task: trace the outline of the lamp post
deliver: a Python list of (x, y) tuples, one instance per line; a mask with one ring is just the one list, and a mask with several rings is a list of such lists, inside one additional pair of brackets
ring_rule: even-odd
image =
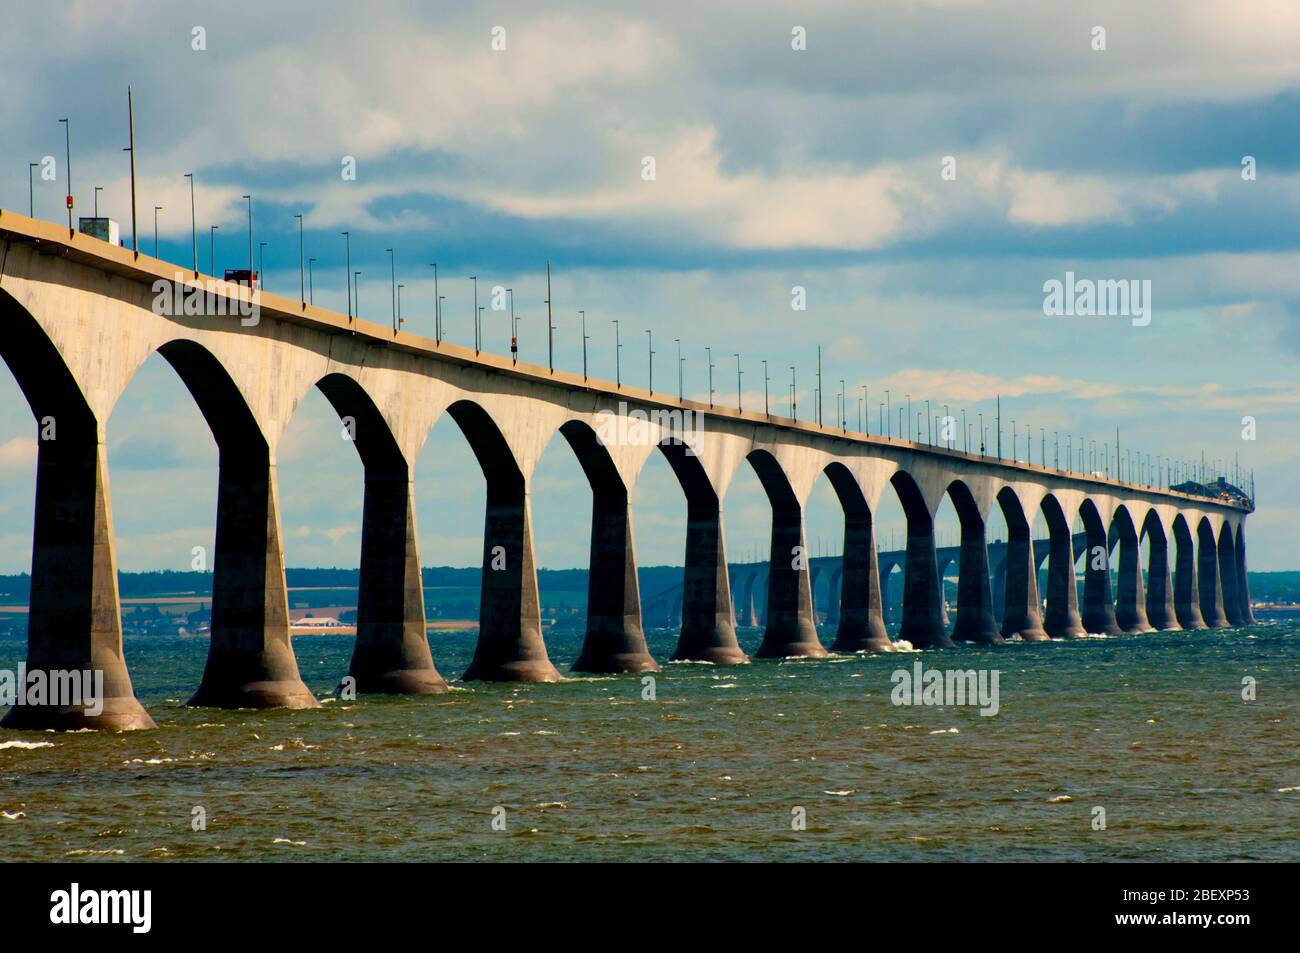
[(743, 373), (741, 367), (741, 360), (740, 355), (737, 351), (734, 355), (737, 363), (737, 384), (738, 412), (743, 412), (742, 401), (742, 379)]
[(890, 390), (886, 388), (885, 393), (886, 398), (885, 405), (885, 428), (887, 432), (886, 436), (892, 438), (892, 410), (890, 400)]
[(612, 319), (615, 331), (616, 343), (615, 353), (616, 361), (616, 387), (621, 387), (621, 346), (619, 326), (619, 319)]
[(390, 254), (390, 279), (392, 326), (395, 334), (397, 330), (397, 310), (396, 291), (395, 268), (395, 253), (392, 247), (385, 250)]
[(585, 316), (585, 310), (580, 309), (579, 312), (581, 320), (582, 345), (583, 378), (585, 382), (588, 377), (587, 343), (589, 339), (586, 329)]
[(441, 298), (438, 288), (438, 275), (436, 262), (429, 265), (434, 269), (435, 287), (435, 342), (440, 345), (441, 337)]
[(711, 353), (711, 347), (706, 347), (706, 356), (708, 376), (709, 406), (712, 408), (713, 404), (714, 389), (713, 384), (713, 371), (715, 366), (712, 360)]
[(155, 205), (153, 208), (154, 214), (154, 257), (158, 258), (158, 213), (163, 207)]
[(308, 303), (314, 306), (314, 264), (317, 259), (313, 258), (309, 258), (307, 263), (308, 295)]
[[(195, 207), (194, 184), (194, 178), (193, 173), (187, 173), (183, 176), (189, 179), (191, 198), (192, 233), (193, 270), (196, 278), (198, 274), (197, 261), (197, 240)], [(95, 213), (97, 218), (97, 194), (100, 189), (96, 186), (96, 198)]]
[(345, 237), (346, 259), (345, 282), (347, 286), (348, 304), (348, 310), (347, 312), (350, 322), (353, 317), (352, 286), (351, 279), (350, 252), (350, 235), (349, 231), (343, 231), (341, 236)]
[(405, 285), (399, 283), (396, 287), (397, 313), (397, 320), (398, 330), (403, 325), (404, 321), (401, 308), (401, 293)]
[(355, 303), (356, 317), (359, 321), (360, 314), (359, 301), (359, 278), (361, 274), (360, 270), (354, 273), (354, 289)]
[(475, 351), (477, 356), (480, 350), (479, 331), (479, 308), (477, 302), (477, 276), (472, 275), (468, 278), (473, 282), (474, 291), (473, 306), (474, 310), (472, 315), (473, 319), (475, 335)]
[(305, 280), (305, 267), (304, 263), (305, 251), (304, 224), (304, 215), (298, 212), (294, 217), (299, 220), (300, 230), (300, 301), (305, 306), (307, 302)]
[(251, 195), (242, 195), (248, 204), (248, 240), (250, 280), (254, 265), (253, 256), (253, 232)]
[(215, 277), (215, 231), (219, 229), (219, 225), (210, 225), (210, 274)]
[(684, 389), (680, 338), (675, 338), (677, 365), (679, 389), (679, 401), (684, 400)]
[(652, 329), (645, 329), (648, 339), (647, 345), (648, 351), (648, 373), (649, 393), (653, 396), (653, 358), (654, 352), (653, 348)]
[(512, 362), (517, 363), (518, 344), (517, 343), (517, 322), (513, 302), (513, 288), (507, 288), (510, 305), (511, 337), (511, 349)]
[(797, 376), (795, 366), (791, 365), (789, 369), (792, 375), (791, 381), (790, 398), (790, 415), (792, 420), (797, 420)]
[(65, 126), (65, 177), (67, 188), (66, 201), (69, 231), (73, 232), (73, 209), (74, 203), (70, 167), (70, 123), (68, 117), (57, 120)]
[(34, 189), (33, 170), (38, 167), (40, 163), (29, 163), (29, 217), (34, 219)]
[(869, 435), (869, 387), (863, 384), (863, 398), (864, 416), (862, 425), (864, 434)]
[(769, 400), (769, 383), (768, 364), (767, 360), (763, 360), (762, 363), (764, 371), (764, 415), (770, 417)]

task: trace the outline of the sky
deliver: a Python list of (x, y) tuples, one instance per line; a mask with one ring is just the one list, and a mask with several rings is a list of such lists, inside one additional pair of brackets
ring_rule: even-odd
[[(614, 319), (619, 319), (622, 380), (644, 387), (651, 330), (658, 388), (673, 388), (679, 341), (684, 393), (707, 400), (710, 348), (716, 401), (735, 403), (737, 360), (745, 405), (762, 406), (765, 359), (772, 404), (785, 408), (794, 367), (801, 418), (813, 405), (818, 346), (822, 349), (825, 418), (833, 419), (842, 385), (848, 425), (878, 431), (887, 390), (896, 431), (899, 404), (990, 422), (1000, 395), (1006, 451), (1030, 429), (1035, 461), (1081, 439), (1160, 455), (1216, 459), (1254, 470), (1260, 510), (1247, 522), (1252, 570), (1300, 569), (1300, 377), (1300, 8), (1292, 2), (998, 2), (604, 3), (277, 3), (54, 2), (38, 7), (0, 0), (0, 207), (28, 211), (28, 163), (54, 157), (55, 181), (34, 181), (35, 216), (62, 221), (66, 116), (78, 213), (98, 207), (130, 233), (126, 89), (134, 90), (140, 248), (152, 253), (156, 205), (159, 257), (187, 265), (192, 257), (189, 180), (193, 172), (200, 268), (247, 266), (247, 193), (270, 291), (297, 293), (299, 212), (316, 304), (346, 309), (343, 231), (348, 229), (362, 317), (390, 320), (392, 252), (408, 330), (433, 336), (435, 261), (448, 339), (472, 344), (472, 284), (514, 288), (522, 359), (545, 364), (546, 261), (553, 267), (556, 365), (581, 370), (580, 308), (586, 311), (590, 373), (615, 377)], [(217, 447), (175, 372), (156, 354), (143, 365), (107, 422), (111, 493), (121, 569), (189, 569), (193, 546), (212, 546)], [(356, 567), (360, 552), (361, 468), (325, 398), (313, 391), (291, 421), (278, 460), (287, 565)], [(425, 565), (477, 565), (481, 554), (484, 479), (454, 421), (437, 423), (415, 466), (421, 553)], [(36, 427), (11, 374), (0, 368), (0, 573), (30, 567)], [(531, 484), (539, 564), (555, 568), (587, 565), (590, 493), (572, 452), (557, 433)], [(640, 564), (681, 564), (686, 506), (665, 461), (652, 456), (633, 493)], [(1078, 278), (1150, 282), (1150, 318), (1044, 314), (1044, 282)], [(756, 476), (743, 470), (724, 500), (731, 557), (764, 558), (771, 515)], [(807, 506), (812, 552), (838, 553), (843, 519), (823, 478)], [(901, 544), (902, 509), (887, 497), (878, 516), (882, 546)], [(509, 318), (486, 311), (485, 347), (508, 351)], [(955, 541), (957, 517), (945, 503), (938, 531)]]

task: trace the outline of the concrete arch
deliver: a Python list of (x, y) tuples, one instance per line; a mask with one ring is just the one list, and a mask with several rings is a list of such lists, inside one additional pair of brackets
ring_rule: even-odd
[(986, 515), (965, 479), (957, 479), (948, 484), (947, 493), (957, 513), (961, 532), (957, 609), (951, 637), (955, 641), (966, 641), (985, 644), (1000, 644), (1004, 641), (993, 612), (993, 597), (989, 567)]
[(320, 705), (302, 681), (291, 644), (276, 470), (269, 442), (244, 395), (221, 361), (203, 345), (185, 337), (159, 345), (158, 352), (172, 366), (194, 399), (217, 444), (219, 461), (211, 631), (203, 679), (188, 705), (230, 708), (316, 707)]
[(450, 403), (446, 411), (464, 435), (486, 479), (486, 506), (482, 570), (479, 636), (474, 656), (462, 679), (533, 682), (558, 680), (560, 676), (548, 658), (542, 635), (532, 537), (531, 512), (525, 476), (500, 428), (482, 405), (466, 397)]
[[(1089, 496), (1080, 503), (1079, 514), (1087, 539), (1087, 549), (1083, 555), (1085, 576), (1083, 605), (1081, 615), (1083, 625), (1088, 632), (1109, 635), (1119, 634), (1122, 630), (1117, 622), (1111, 580), (1111, 544), (1108, 532), (1109, 520), (1104, 518), (1096, 500)], [(1107, 516), (1110, 509), (1106, 507)]]
[(88, 670), (104, 672), (103, 707), (98, 715), (88, 713), (85, 706), (54, 710), (43, 706), (13, 705), (3, 719), (3, 727), (38, 730), (49, 728), (105, 728), (115, 730), (156, 726), (134, 695), (124, 656), (106, 453), (101, 425), (61, 353), (32, 314), (7, 291), (0, 289), (0, 321), (6, 330), (0, 337), (0, 356), (10, 368), (34, 416), (37, 434), (36, 488), (26, 662), (29, 671)]
[(559, 428), (577, 458), (592, 489), (592, 521), (588, 584), (586, 634), (582, 651), (572, 667), (573, 671), (605, 673), (656, 671), (660, 668), (650, 655), (644, 636), (635, 552), (630, 490), (605, 444), (587, 422), (571, 419)]
[(1141, 561), (1139, 526), (1125, 503), (1115, 507), (1112, 519), (1112, 532), (1118, 538), (1119, 551), (1116, 620), (1122, 631), (1127, 634), (1137, 634), (1153, 631), (1146, 612), (1146, 599)]
[(1050, 638), (1079, 638), (1086, 634), (1079, 611), (1075, 570), (1076, 556), (1074, 551), (1073, 514), (1056, 494), (1048, 493), (1043, 498), (1039, 507), (1048, 525), (1049, 549), (1047, 607), (1043, 622), (1044, 629)]
[(436, 694), (449, 690), (434, 664), (428, 642), (413, 488), (412, 462), (406, 457), (387, 421), (361, 383), (349, 375), (331, 371), (315, 384), (340, 417), (342, 432), (354, 444), (364, 467), (363, 509), (357, 616), (357, 635), (348, 672), (357, 693)]
[(907, 541), (903, 605), (899, 637), (918, 648), (951, 646), (942, 615), (942, 596), (938, 577), (933, 512), (916, 480), (905, 470), (900, 470), (891, 475), (890, 482), (898, 496), (907, 521)]
[(1033, 551), (1030, 520), (1015, 489), (1007, 484), (998, 493), (996, 499), (1006, 521), (1008, 532), (1004, 605), (1001, 633), (1005, 639), (1016, 635), (1023, 641), (1044, 641), (1049, 638), (1043, 626), (1037, 579), (1037, 567)]
[(837, 460), (826, 465), (824, 471), (840, 503), (844, 515), (845, 527), (840, 569), (831, 585), (833, 597), (838, 587), (838, 624), (832, 650), (839, 652), (872, 652), (891, 651), (893, 646), (885, 627), (880, 576), (873, 515), (862, 488), (852, 471)]
[(772, 521), (767, 594), (767, 620), (761, 645), (754, 655), (758, 658), (819, 657), (827, 654), (818, 637), (814, 616), (808, 550), (804, 526), (802, 501), (776, 457), (768, 449), (756, 448), (745, 457), (756, 473), (772, 508)]
[(747, 661), (737, 642), (722, 521), (721, 499), (695, 448), (673, 438), (657, 443), (672, 469), (686, 498), (688, 515), (684, 565), (680, 636), (671, 660), (733, 664)]
[(1147, 539), (1149, 550), (1147, 576), (1146, 609), (1147, 619), (1154, 630), (1177, 630), (1181, 628), (1176, 613), (1170, 554), (1169, 535), (1159, 512), (1153, 507), (1147, 511), (1139, 537)]
[(1208, 628), (1201, 612), (1197, 568), (1196, 540), (1185, 513), (1177, 513), (1172, 522), (1172, 533), (1175, 543), (1174, 593), (1176, 619), (1184, 630), (1198, 630)]

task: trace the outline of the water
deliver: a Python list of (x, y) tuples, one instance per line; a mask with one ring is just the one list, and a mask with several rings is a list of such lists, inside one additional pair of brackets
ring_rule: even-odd
[[(0, 747), (0, 811), (0, 843), (5, 860), (122, 859), (281, 860), (1300, 860), (1300, 776), (1296, 724), (1300, 682), (1300, 627), (1290, 624), (1208, 633), (1179, 633), (739, 666), (668, 665), (656, 678), (657, 701), (644, 701), (641, 676), (587, 678), (536, 686), (472, 684), (435, 698), (369, 698), (302, 712), (193, 711), (182, 706), (200, 679), (207, 641), (136, 636), (125, 643), (136, 691), (161, 727), (153, 732), (56, 734), (0, 733), (0, 742), (49, 743), (47, 747)], [(919, 659), (928, 666), (999, 669), (1001, 711), (982, 718), (976, 708), (895, 707), (890, 673)], [(350, 636), (307, 636), (294, 639), (304, 679), (323, 697), (332, 691), (352, 652)], [(473, 634), (434, 635), (435, 660), (449, 679), (464, 670), (473, 651)], [(552, 658), (563, 669), (578, 655), (579, 637), (551, 637)], [(0, 666), (13, 668), (25, 652), (22, 640), (0, 641)], [(649, 638), (656, 658), (668, 658), (675, 636), (665, 631)], [(1258, 700), (1242, 701), (1242, 677), (1257, 679)], [(192, 831), (194, 807), (206, 811), (207, 831)], [(1106, 808), (1106, 830), (1092, 830), (1095, 806)], [(505, 832), (490, 829), (497, 806), (505, 808)], [(791, 830), (795, 808), (806, 811), (806, 831)], [(759, 633), (747, 633), (741, 644), (753, 651)]]

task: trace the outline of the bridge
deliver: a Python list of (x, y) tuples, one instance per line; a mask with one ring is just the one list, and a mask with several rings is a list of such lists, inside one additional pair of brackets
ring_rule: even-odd
[[(721, 504), (738, 467), (752, 466), (772, 507), (761, 659), (826, 655), (816, 629), (804, 526), (804, 505), (818, 477), (825, 472), (844, 511), (844, 529), (834, 652), (888, 651), (873, 516), (886, 488), (897, 494), (907, 522), (899, 637), (927, 650), (965, 641), (1069, 639), (1083, 635), (1251, 623), (1244, 526), (1251, 502), (1093, 476), (889, 437), (869, 436), (761, 412), (732, 410), (522, 363), (360, 320), (265, 292), (248, 315), (248, 289), (5, 210), (0, 213), (0, 350), (35, 415), (38, 446), (27, 659), (28, 670), (104, 672), (104, 709), (93, 716), (82, 706), (14, 705), (2, 723), (13, 728), (152, 727), (155, 723), (134, 696), (122, 642), (104, 422), (141, 363), (156, 351), (177, 371), (211, 429), (219, 454), (211, 636), (203, 677), (189, 704), (222, 707), (312, 707), (319, 704), (300, 677), (290, 640), (276, 466), (278, 441), (303, 396), (318, 387), (349, 429), (365, 471), (356, 643), (348, 672), (360, 692), (437, 693), (447, 688), (427, 645), (413, 494), (414, 461), (433, 424), (446, 414), (458, 425), (481, 466), (487, 487), (479, 638), (464, 680), (551, 681), (560, 678), (543, 642), (533, 550), (529, 483), (540, 456), (557, 433), (571, 446), (593, 490), (586, 641), (574, 671), (606, 673), (656, 670), (644, 637), (635, 563), (631, 492), (650, 453), (663, 453), (680, 483), (688, 510), (679, 638), (672, 659), (729, 664), (747, 659), (737, 642)], [(957, 610), (948, 630), (933, 517), (946, 496), (960, 520)], [(996, 615), (985, 523), (996, 505), (1009, 528)], [(1049, 530), (1045, 609), (1030, 529), (1041, 511)], [(1077, 517), (1087, 538), (1081, 554), (1072, 533)], [(1080, 600), (1074, 570), (1081, 556), (1086, 575)], [(1150, 545), (1145, 581), (1141, 558), (1143, 539)]]

